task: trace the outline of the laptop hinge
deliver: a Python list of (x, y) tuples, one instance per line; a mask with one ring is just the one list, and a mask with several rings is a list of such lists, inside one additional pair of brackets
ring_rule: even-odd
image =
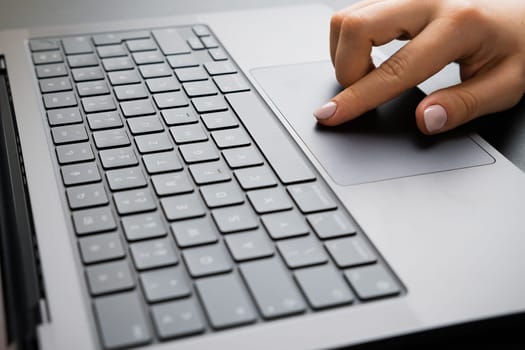
[(14, 345), (21, 350), (37, 348), (37, 326), (42, 322), (41, 311), (42, 300), (44, 295), (41, 285), (41, 276), (38, 263), (38, 253), (30, 208), (22, 156), (20, 148), (16, 123), (9, 86), (6, 63), (4, 57), (0, 55), (0, 258), (1, 274), (4, 300), (7, 337), (8, 345)]

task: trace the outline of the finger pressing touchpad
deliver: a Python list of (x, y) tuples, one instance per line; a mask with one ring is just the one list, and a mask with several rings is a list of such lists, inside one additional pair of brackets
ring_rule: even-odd
[(482, 165), (493, 163), (494, 159), (469, 137), (456, 133), (434, 136), (425, 136), (418, 131), (415, 121), (414, 112), (418, 102), (425, 96), (419, 90), (413, 89), (371, 112), (343, 125), (335, 127), (323, 127), (318, 124), (312, 114), (313, 110), (328, 101), (341, 90), (336, 81), (331, 62), (315, 62), (303, 64), (253, 69), (251, 73), (272, 101), (337, 184), (350, 185)]

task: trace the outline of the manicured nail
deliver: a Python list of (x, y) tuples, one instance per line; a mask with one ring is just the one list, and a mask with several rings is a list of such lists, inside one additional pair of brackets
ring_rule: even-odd
[(445, 109), (440, 105), (431, 105), (425, 109), (424, 114), (424, 120), (426, 128), (429, 133), (433, 133), (439, 130), (446, 124), (447, 120), (447, 113)]
[(331, 101), (330, 101), (319, 108), (313, 113), (316, 118), (320, 120), (328, 119), (329, 118), (333, 116), (337, 108), (337, 104), (335, 102)]

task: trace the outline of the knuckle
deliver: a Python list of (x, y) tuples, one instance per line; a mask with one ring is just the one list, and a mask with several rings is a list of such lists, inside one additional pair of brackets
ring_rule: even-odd
[(378, 72), (380, 77), (383, 81), (388, 83), (393, 82), (400, 82), (403, 78), (409, 67), (409, 58), (404, 54), (400, 52), (394, 55), (384, 62), (378, 67)]
[(365, 19), (361, 16), (356, 14), (352, 14), (344, 17), (341, 23), (341, 30), (347, 33), (356, 33), (360, 32), (365, 25)]
[(479, 113), (479, 101), (476, 95), (467, 89), (464, 88), (457, 91), (457, 96), (460, 103), (464, 111), (466, 117), (469, 119), (476, 117)]
[(336, 14), (332, 15), (330, 22), (330, 27), (331, 25), (332, 30), (339, 30), (344, 19), (344, 15), (341, 13), (334, 13)]
[(481, 7), (471, 0), (464, 0), (458, 2), (457, 6), (453, 9), (451, 15), (450, 13), (450, 18), (454, 21), (458, 23), (462, 23), (476, 21), (481, 20), (484, 16), (483, 9), (482, 11)]

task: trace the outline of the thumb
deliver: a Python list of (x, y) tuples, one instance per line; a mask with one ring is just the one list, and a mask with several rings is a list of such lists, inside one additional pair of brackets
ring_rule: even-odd
[(435, 134), (450, 130), (480, 116), (500, 111), (511, 107), (518, 103), (523, 95), (525, 87), (525, 80), (521, 65), (509, 61), (500, 64), (462, 83), (452, 87), (437, 91), (425, 98), (416, 109), (416, 122), (421, 132), (425, 134)]

